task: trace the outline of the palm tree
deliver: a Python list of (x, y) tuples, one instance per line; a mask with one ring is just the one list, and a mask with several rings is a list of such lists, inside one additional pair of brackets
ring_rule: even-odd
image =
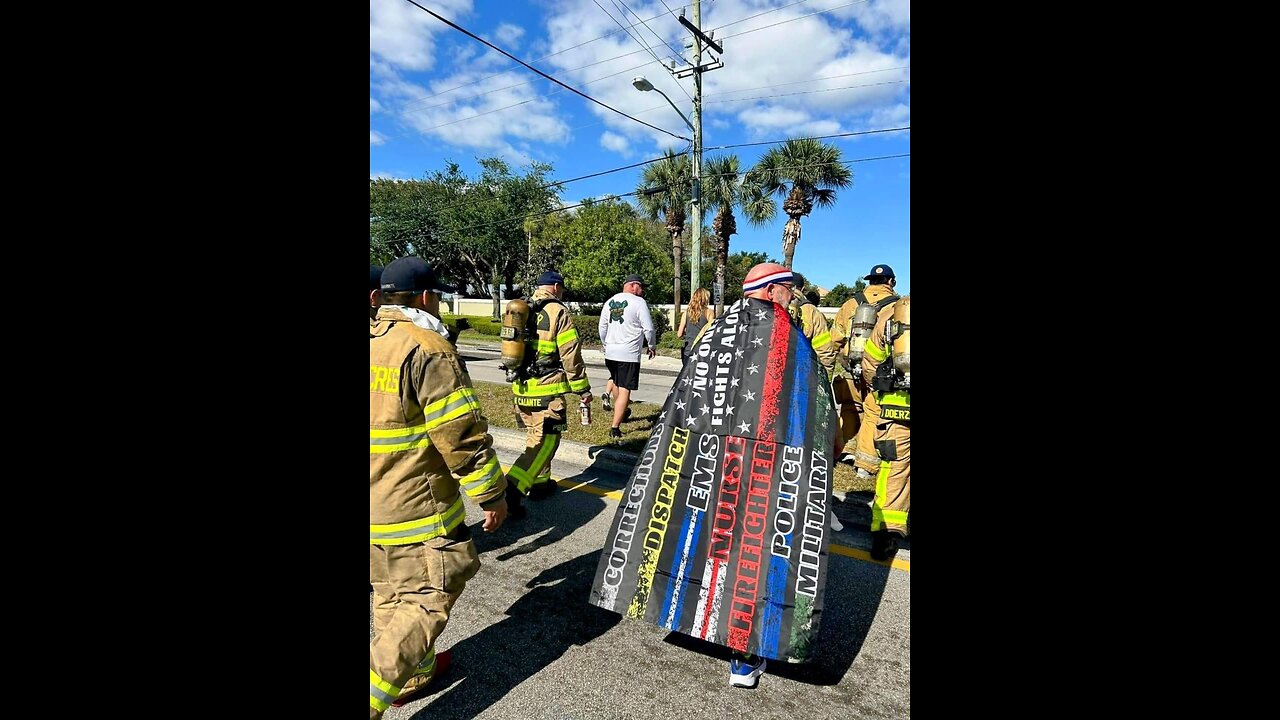
[(815, 204), (821, 208), (835, 205), (837, 189), (852, 185), (853, 174), (841, 161), (841, 153), (838, 148), (811, 138), (799, 138), (786, 141), (783, 145), (770, 149), (746, 175), (745, 182), (760, 189), (764, 202), (755, 202), (744, 206), (748, 219), (754, 224), (764, 224), (776, 215), (776, 205), (770, 196), (786, 197), (782, 210), (790, 217), (783, 230), (783, 249), (786, 267), (791, 268), (795, 247), (800, 238), (801, 228), (800, 218), (809, 215)]
[(716, 211), (713, 227), (716, 256), (715, 285), (721, 292), (716, 296), (715, 312), (718, 317), (723, 310), (723, 286), (731, 236), (737, 232), (733, 208), (749, 200), (743, 189), (759, 198), (758, 187), (743, 184), (737, 155), (728, 155), (707, 158), (702, 167), (702, 200), (708, 213)]
[(661, 160), (646, 167), (637, 190), (637, 197), (642, 210), (650, 220), (663, 220), (672, 239), (672, 254), (674, 262), (674, 282), (672, 324), (674, 328), (678, 324), (681, 302), (681, 257), (683, 246), (680, 236), (684, 229), (686, 217), (685, 208), (691, 201), (692, 181), (692, 171), (689, 157), (668, 149)]

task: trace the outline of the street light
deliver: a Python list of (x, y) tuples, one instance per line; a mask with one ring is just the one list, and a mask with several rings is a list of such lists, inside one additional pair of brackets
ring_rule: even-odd
[[(699, 128), (692, 123), (665, 94), (643, 76), (635, 76), (631, 82), (638, 91), (656, 91), (663, 96), (691, 130), (693, 134), (693, 142), (691, 147), (692, 165), (692, 200), (691, 204), (693, 225), (691, 255), (690, 259), (691, 269), (691, 279), (690, 298), (699, 285), (701, 254), (701, 232), (700, 175), (701, 145)], [(678, 310), (677, 306), (673, 311), (673, 321)], [(699, 113), (695, 102), (695, 116)]]

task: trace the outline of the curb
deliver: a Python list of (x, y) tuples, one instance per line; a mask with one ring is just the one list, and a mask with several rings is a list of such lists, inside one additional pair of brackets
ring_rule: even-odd
[[(605, 446), (595, 446), (562, 439), (555, 455), (555, 459), (562, 459), (581, 465), (594, 467), (629, 477), (639, 458), (638, 454)], [(524, 431), (490, 426), (489, 431), (493, 438), (493, 447), (511, 452), (522, 453), (526, 446), (526, 436)]]

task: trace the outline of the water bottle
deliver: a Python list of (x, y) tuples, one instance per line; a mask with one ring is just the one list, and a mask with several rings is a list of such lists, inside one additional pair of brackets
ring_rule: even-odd
[(591, 406), (588, 400), (584, 398), (580, 403), (580, 407), (581, 425), (591, 425)]

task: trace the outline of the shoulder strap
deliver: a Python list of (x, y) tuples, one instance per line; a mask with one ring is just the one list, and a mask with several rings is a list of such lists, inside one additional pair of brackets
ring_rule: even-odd
[(876, 303), (877, 311), (881, 310), (888, 305), (901, 298), (896, 294), (885, 297)]
[(863, 291), (859, 291), (852, 296), (857, 300), (859, 304), (864, 304), (868, 302), (868, 299)]

